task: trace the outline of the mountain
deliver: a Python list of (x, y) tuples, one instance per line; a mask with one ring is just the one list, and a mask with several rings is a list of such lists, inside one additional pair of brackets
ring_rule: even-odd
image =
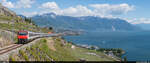
[(142, 23), (140, 24), (136, 24), (134, 25), (140, 27), (144, 30), (150, 30), (150, 24), (146, 24)]
[(46, 13), (48, 14), (38, 15), (31, 17), (34, 22), (38, 25), (43, 27), (47, 26), (45, 27), (54, 27), (56, 29), (67, 29), (78, 30), (93, 31), (134, 31), (138, 29), (139, 29), (139, 28), (133, 25), (132, 25), (126, 21), (118, 18), (114, 19), (115, 18), (104, 18), (92, 16), (75, 17), (67, 16), (57, 15), (53, 13)]

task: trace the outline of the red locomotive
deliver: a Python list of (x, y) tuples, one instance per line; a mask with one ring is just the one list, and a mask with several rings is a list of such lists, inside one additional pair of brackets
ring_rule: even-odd
[(21, 44), (26, 44), (24, 43), (28, 42), (28, 40), (29, 36), (28, 31), (19, 31), (18, 34), (17, 39), (18, 37), (18, 43)]
[(40, 33), (27, 31), (21, 30), (23, 31), (18, 31), (18, 35), (17, 36), (19, 45), (20, 44), (25, 44), (37, 38), (43, 37), (47, 37), (51, 35), (50, 34), (52, 35), (52, 32), (46, 33)]

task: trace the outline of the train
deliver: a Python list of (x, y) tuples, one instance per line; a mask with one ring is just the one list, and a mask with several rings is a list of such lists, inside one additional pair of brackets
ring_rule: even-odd
[(43, 37), (47, 37), (52, 36), (50, 35), (54, 32), (42, 33), (32, 32), (24, 30), (20, 30), (22, 31), (18, 31), (17, 36), (18, 40), (18, 44), (25, 44), (37, 38)]
[(29, 36), (28, 31), (18, 31), (17, 37), (18, 39), (18, 44), (26, 44), (24, 43), (28, 42), (28, 38)]

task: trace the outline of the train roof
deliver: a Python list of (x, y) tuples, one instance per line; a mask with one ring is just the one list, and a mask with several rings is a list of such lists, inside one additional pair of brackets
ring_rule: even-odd
[(25, 30), (19, 30), (21, 31), (17, 31), (20, 32), (29, 32)]

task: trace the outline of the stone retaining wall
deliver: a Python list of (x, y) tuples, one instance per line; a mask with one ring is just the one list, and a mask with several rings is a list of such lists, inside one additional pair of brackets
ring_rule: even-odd
[(9, 56), (14, 53), (18, 54), (19, 52), (19, 50), (26, 49), (24, 48), (29, 47), (34, 44), (42, 38), (38, 38), (40, 39), (37, 39), (31, 42), (20, 47), (14, 50), (8, 52), (1, 55), (0, 56), (0, 61), (8, 61), (9, 60)]

